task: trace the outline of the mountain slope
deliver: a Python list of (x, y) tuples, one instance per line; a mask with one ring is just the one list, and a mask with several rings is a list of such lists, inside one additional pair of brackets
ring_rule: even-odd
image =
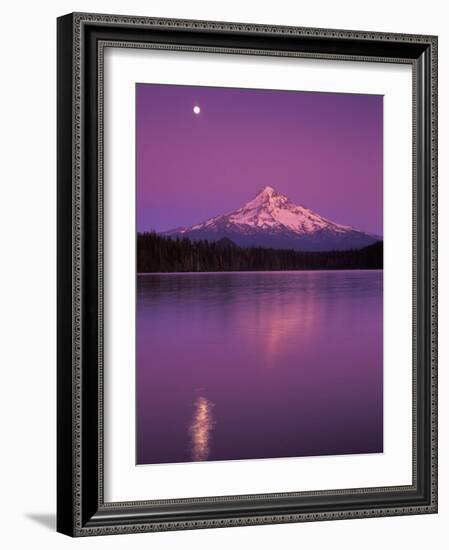
[(183, 236), (195, 241), (203, 239), (214, 241), (226, 238), (243, 247), (254, 246), (261, 246), (279, 249), (289, 249), (309, 251), (340, 250), (361, 248), (379, 240), (377, 237), (364, 233), (353, 228), (332, 222), (303, 206), (294, 204), (284, 195), (277, 192), (271, 187), (264, 187), (253, 199), (240, 208), (229, 214), (215, 217), (189, 227), (176, 228), (163, 234), (170, 236)]

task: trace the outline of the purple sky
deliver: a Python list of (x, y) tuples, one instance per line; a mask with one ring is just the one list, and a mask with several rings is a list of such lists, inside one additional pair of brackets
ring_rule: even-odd
[[(212, 216), (228, 213), (253, 198), (259, 189), (267, 185), (286, 195), (296, 204), (302, 204), (333, 221), (379, 235), (383, 233), (383, 96), (373, 95), (341, 94), (146, 84), (136, 84), (136, 101), (137, 229), (162, 231), (203, 221)], [(202, 109), (198, 116), (192, 112), (196, 104)]]

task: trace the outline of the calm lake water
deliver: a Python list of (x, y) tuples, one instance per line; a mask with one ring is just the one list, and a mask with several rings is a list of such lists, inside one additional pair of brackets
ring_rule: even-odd
[(383, 452), (383, 409), (382, 271), (331, 271), (297, 272), (253, 272), (139, 275), (137, 279), (137, 460), (138, 464)]

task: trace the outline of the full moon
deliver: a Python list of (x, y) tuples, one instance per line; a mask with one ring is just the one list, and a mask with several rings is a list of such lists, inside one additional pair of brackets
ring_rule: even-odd
[(201, 110), (199, 106), (197, 105), (196, 104), (193, 108), (193, 112), (197, 115), (201, 112)]

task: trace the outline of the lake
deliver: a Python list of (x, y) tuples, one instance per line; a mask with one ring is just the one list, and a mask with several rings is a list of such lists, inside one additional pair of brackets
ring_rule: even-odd
[(368, 271), (315, 271), (151, 274), (137, 276), (137, 339), (136, 343), (137, 425), (137, 464), (144, 464), (212, 460), (224, 460), (383, 452), (383, 271)]

